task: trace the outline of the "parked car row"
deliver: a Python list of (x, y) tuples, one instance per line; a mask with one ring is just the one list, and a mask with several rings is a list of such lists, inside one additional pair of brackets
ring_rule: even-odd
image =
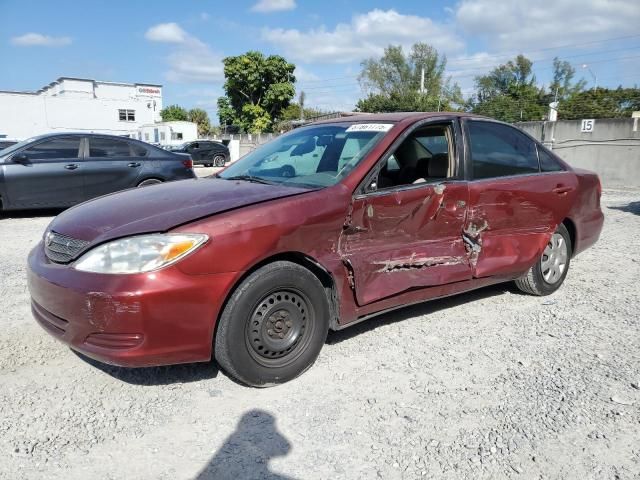
[(0, 151), (0, 210), (68, 207), (99, 196), (134, 187), (141, 187), (176, 180), (195, 178), (192, 159), (186, 154), (171, 152), (134, 139), (107, 135), (89, 134), (45, 134), (15, 144)]

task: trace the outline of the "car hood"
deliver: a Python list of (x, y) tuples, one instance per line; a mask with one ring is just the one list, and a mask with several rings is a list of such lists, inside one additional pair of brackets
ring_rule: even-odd
[(215, 214), (270, 200), (305, 193), (311, 190), (301, 188), (208, 178), (191, 179), (132, 189), (101, 197), (84, 203), (65, 211), (56, 217), (49, 226), (49, 230), (94, 244), (130, 235), (166, 231), (183, 224)]

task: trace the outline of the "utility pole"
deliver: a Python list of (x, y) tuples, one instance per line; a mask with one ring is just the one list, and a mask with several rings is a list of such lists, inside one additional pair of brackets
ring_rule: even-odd
[(420, 89), (420, 93), (423, 94), (425, 93), (425, 89), (424, 85), (425, 79), (425, 71), (423, 66), (421, 69), (421, 80)]
[(598, 86), (598, 83), (596, 74), (591, 70), (587, 64), (583, 64), (582, 67), (583, 69), (587, 69), (593, 78), (594, 80), (594, 85), (593, 89), (596, 90), (597, 90)]

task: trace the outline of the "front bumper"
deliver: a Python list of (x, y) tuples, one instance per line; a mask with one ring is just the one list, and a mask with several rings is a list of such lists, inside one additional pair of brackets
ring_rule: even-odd
[(237, 273), (198, 275), (187, 275), (174, 265), (154, 272), (131, 275), (109, 275), (80, 272), (67, 265), (56, 264), (46, 259), (41, 242), (31, 251), (28, 261), (28, 284), (32, 302), (32, 312), (37, 321), (51, 334), (75, 350), (104, 363), (129, 367), (139, 367), (207, 361), (212, 357), (212, 341), (216, 320), (223, 301), (235, 281)]

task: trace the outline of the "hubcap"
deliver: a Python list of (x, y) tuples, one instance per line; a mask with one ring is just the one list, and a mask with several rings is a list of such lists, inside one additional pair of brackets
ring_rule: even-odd
[(268, 295), (259, 302), (250, 319), (247, 330), (247, 339), (254, 357), (260, 360), (274, 360), (290, 355), (303, 347), (306, 332), (311, 313), (306, 300), (302, 295), (286, 290), (280, 290)]
[(564, 237), (558, 233), (554, 233), (544, 251), (541, 260), (541, 269), (544, 280), (550, 284), (554, 284), (558, 282), (562, 276), (567, 264), (568, 254), (567, 246)]

